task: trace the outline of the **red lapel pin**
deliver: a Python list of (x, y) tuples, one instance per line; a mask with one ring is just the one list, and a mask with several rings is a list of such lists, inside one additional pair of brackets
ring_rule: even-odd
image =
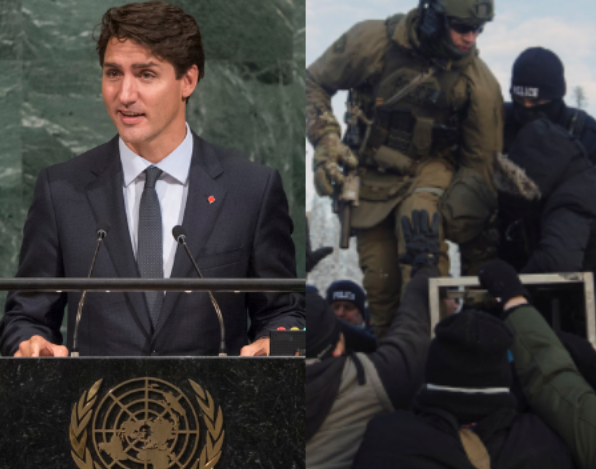
[(214, 199), (216, 198), (212, 195), (208, 197), (208, 201), (210, 204), (214, 203), (216, 199)]

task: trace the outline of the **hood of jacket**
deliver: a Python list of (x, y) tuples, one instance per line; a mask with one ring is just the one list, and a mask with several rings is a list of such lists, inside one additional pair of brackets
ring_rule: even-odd
[(335, 358), (330, 358), (321, 362), (306, 366), (306, 441), (308, 442), (316, 433), (326, 418), (334, 402), (340, 387), (342, 374), (346, 360), (346, 356)]

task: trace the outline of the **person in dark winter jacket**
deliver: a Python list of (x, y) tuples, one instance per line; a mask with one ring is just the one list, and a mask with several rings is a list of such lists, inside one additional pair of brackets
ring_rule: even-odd
[(515, 397), (511, 394), (512, 376), (508, 350), (514, 344), (511, 334), (500, 320), (486, 313), (468, 309), (443, 320), (435, 327), (435, 337), (430, 346), (425, 372), (426, 384), (414, 401), (414, 412), (399, 411), (372, 419), (354, 461), (353, 469), (392, 469), (397, 468), (420, 469), (472, 469), (476, 468), (505, 469), (539, 468), (544, 469), (574, 469), (570, 453), (562, 440), (535, 415), (517, 413)]
[(327, 289), (326, 296), (326, 300), (328, 304), (333, 310), (338, 319), (345, 321), (354, 326), (361, 327), (367, 330), (369, 317), (365, 303), (366, 301), (366, 294), (361, 286), (350, 280), (339, 280), (332, 283)]
[[(508, 154), (508, 159), (524, 171), (533, 184), (533, 189), (522, 194), (512, 195), (499, 186), (499, 213), (502, 230), (502, 236), (499, 257), (513, 265), (521, 273), (534, 273), (594, 271), (596, 264), (596, 169), (586, 156), (583, 147), (564, 129), (546, 119), (539, 119), (526, 124), (519, 133)], [(511, 178), (523, 178), (524, 174), (520, 172)]]
[(312, 292), (306, 292), (307, 313), (306, 422), (306, 468), (311, 469), (349, 469), (368, 422), (373, 417), (399, 409), (408, 408), (422, 381), (423, 369), (430, 338), (428, 295), (428, 278), (438, 276), (439, 272), (436, 266), (441, 248), (438, 241), (439, 221), (438, 213), (433, 219), (433, 225), (429, 226), (427, 212), (413, 211), (413, 227), (406, 235), (407, 257), (400, 260), (412, 266), (413, 277), (407, 288), (402, 302), (388, 333), (373, 353), (345, 353), (344, 341), (339, 322), (323, 298)]
[(498, 314), (515, 339), (511, 348), (516, 374), (532, 411), (547, 423), (567, 443), (578, 469), (595, 469), (596, 463), (596, 354), (590, 343), (579, 337), (563, 333), (555, 334), (537, 309), (528, 303), (528, 296), (514, 269), (503, 261), (499, 260), (481, 267), (479, 271), (480, 283), (494, 298), (498, 298), (503, 306)]
[(331, 307), (337, 317), (342, 323), (342, 332), (350, 338), (353, 345), (360, 351), (373, 352), (376, 348), (376, 338), (374, 329), (370, 323), (368, 310), (366, 306), (366, 294), (361, 286), (350, 280), (339, 280), (334, 282), (327, 288), (326, 297), (327, 304)]
[(505, 104), (504, 153), (508, 152), (520, 131), (524, 125), (539, 118), (546, 118), (562, 127), (581, 142), (590, 160), (596, 165), (596, 120), (584, 111), (576, 108), (567, 107), (563, 99), (566, 93), (566, 84), (564, 74), (564, 67), (559, 57), (550, 50), (539, 47), (534, 47), (526, 50), (517, 58), (513, 65), (511, 86), (510, 93), (513, 101)]

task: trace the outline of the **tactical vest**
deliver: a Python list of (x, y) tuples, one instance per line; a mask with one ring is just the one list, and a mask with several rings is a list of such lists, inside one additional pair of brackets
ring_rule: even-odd
[(466, 110), (467, 101), (465, 97), (457, 98), (452, 92), (464, 69), (460, 67), (449, 70), (440, 69), (401, 99), (388, 106), (383, 104), (410, 83), (415, 78), (428, 71), (434, 64), (414, 51), (403, 49), (392, 38), (395, 27), (403, 15), (397, 15), (387, 20), (387, 32), (390, 42), (389, 50), (385, 53), (383, 72), (371, 82), (355, 89), (364, 112), (374, 121), (368, 130), (362, 123), (359, 130), (364, 145), (360, 149), (361, 164), (380, 170), (400, 174), (412, 174), (417, 162), (429, 156), (449, 157), (459, 144), (461, 123)]

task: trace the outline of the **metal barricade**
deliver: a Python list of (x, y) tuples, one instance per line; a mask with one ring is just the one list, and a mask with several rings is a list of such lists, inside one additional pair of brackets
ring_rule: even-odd
[[(590, 272), (583, 273), (562, 273), (540, 274), (524, 274), (519, 276), (522, 284), (527, 285), (579, 284), (583, 284), (583, 288), (585, 304), (586, 328), (586, 337), (596, 349), (596, 309), (594, 297), (594, 275)], [(429, 298), (431, 329), (431, 337), (434, 337), (434, 328), (441, 318), (440, 315), (440, 289), (452, 287), (476, 287), (481, 286), (477, 277), (462, 277), (446, 278), (432, 278), (429, 282)], [(474, 289), (471, 293), (470, 291), (462, 292), (454, 292), (448, 296), (455, 297), (462, 297), (468, 294), (475, 295), (486, 295), (488, 291), (480, 289)]]

